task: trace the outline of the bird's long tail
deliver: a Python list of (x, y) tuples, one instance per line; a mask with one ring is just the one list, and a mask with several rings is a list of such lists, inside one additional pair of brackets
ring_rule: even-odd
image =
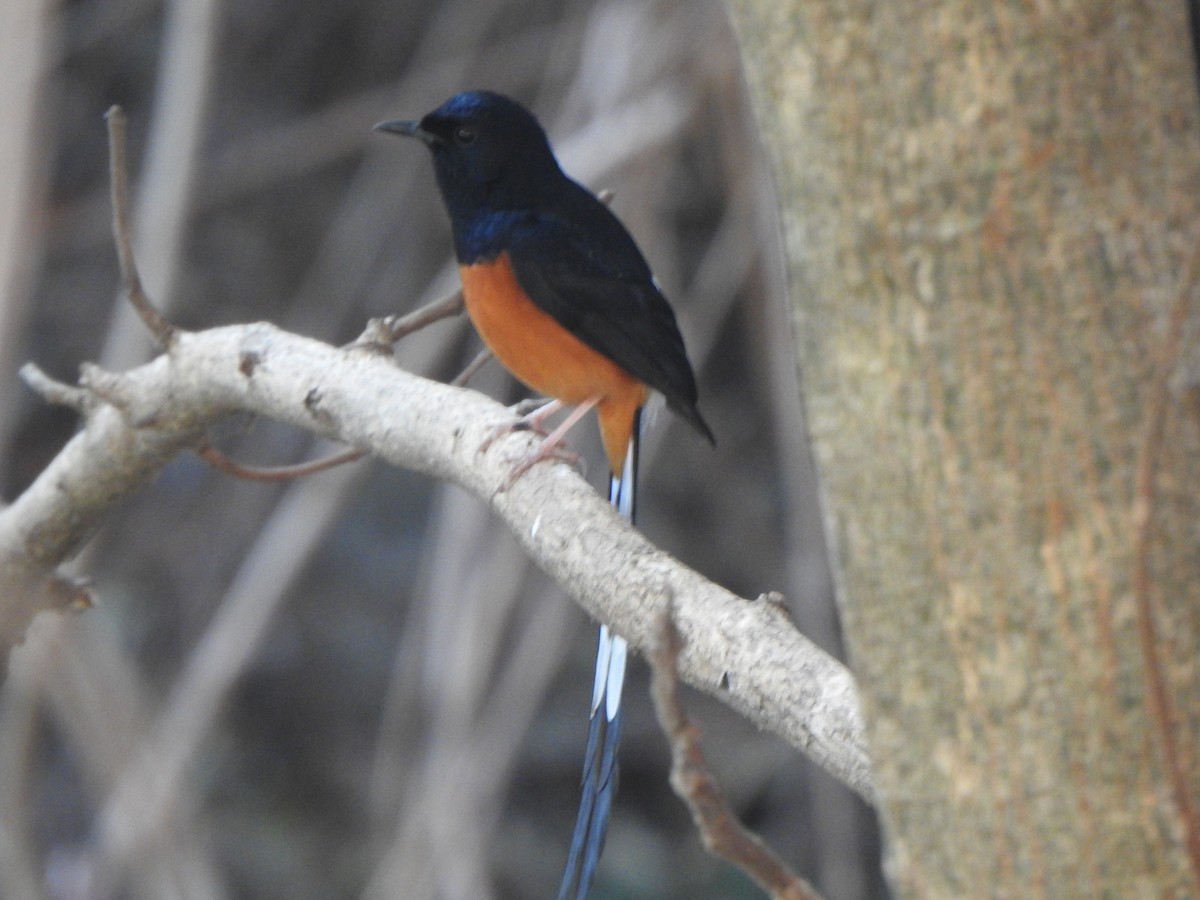
[[(601, 624), (588, 737), (582, 779), (582, 796), (568, 858), (557, 897), (561, 900), (584, 900), (592, 880), (603, 846), (618, 775), (617, 750), (621, 726), (621, 697), (626, 665), (627, 645), (625, 640)], [(640, 409), (636, 416), (622, 472), (610, 479), (610, 502), (627, 521), (634, 522), (640, 430)]]

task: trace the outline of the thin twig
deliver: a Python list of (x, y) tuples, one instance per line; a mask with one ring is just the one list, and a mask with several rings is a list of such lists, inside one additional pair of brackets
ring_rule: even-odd
[(50, 376), (34, 363), (25, 363), (18, 372), (19, 376), (26, 385), (49, 403), (70, 408), (81, 414), (87, 413), (92, 395), (86, 389), (59, 381)]
[(196, 454), (220, 472), (240, 479), (271, 482), (288, 480), (303, 477), (356, 461), (367, 455), (364, 450), (350, 449), (319, 459), (297, 464), (273, 467), (263, 467), (251, 466), (236, 462), (206, 441), (196, 448)]
[(105, 116), (108, 126), (110, 162), (110, 185), (113, 214), (113, 229), (123, 287), (129, 301), (145, 325), (151, 332), (160, 348), (168, 347), (175, 333), (175, 327), (161, 315), (148, 299), (142, 285), (133, 254), (128, 199), (126, 153), (126, 132), (127, 118), (121, 106), (112, 106)]
[(468, 382), (492, 356), (491, 351), (485, 346), (476, 356), (464, 369), (463, 371), (450, 382), (451, 385), (460, 387), (465, 386)]
[(1173, 800), (1183, 828), (1184, 847), (1188, 856), (1195, 885), (1200, 888), (1200, 817), (1176, 740), (1176, 717), (1160, 659), (1161, 646), (1156, 633), (1150, 554), (1157, 495), (1157, 471), (1162, 452), (1168, 406), (1170, 402), (1170, 380), (1177, 364), (1180, 341), (1190, 304), (1200, 280), (1200, 243), (1197, 243), (1186, 265), (1177, 296), (1168, 320), (1160, 357), (1148, 398), (1144, 432), (1137, 461), (1133, 513), (1132, 584), (1148, 705)]
[(670, 743), (672, 752), (671, 784), (676, 793), (688, 806), (705, 847), (712, 853), (734, 864), (778, 900), (820, 900), (820, 896), (810, 884), (790, 870), (757, 835), (745, 828), (729, 808), (716, 780), (709, 771), (700, 742), (700, 729), (688, 719), (679, 696), (676, 663), (683, 645), (669, 606), (662, 614), (659, 642), (649, 657), (651, 668), (651, 692), (658, 720)]
[(465, 305), (461, 288), (447, 296), (432, 302), (414, 311), (401, 316), (394, 315), (370, 320), (364, 332), (349, 346), (354, 347), (389, 348), (404, 337), (435, 322), (461, 313)]

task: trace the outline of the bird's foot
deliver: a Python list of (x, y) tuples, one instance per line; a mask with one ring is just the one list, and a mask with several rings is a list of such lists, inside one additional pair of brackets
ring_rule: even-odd
[(552, 441), (548, 438), (540, 443), (536, 449), (517, 462), (510, 471), (499, 491), (504, 492), (511, 488), (519, 479), (535, 465), (546, 460), (556, 460), (564, 462), (582, 469), (582, 461), (578, 454), (564, 447), (559, 440)]
[(518, 416), (515, 420), (504, 423), (495, 427), (479, 447), (479, 453), (486, 452), (496, 440), (516, 431), (530, 431), (546, 437), (548, 433), (544, 426), (545, 419), (562, 408), (563, 404), (556, 400), (530, 399), (520, 402), (510, 409)]
[(499, 437), (517, 430), (530, 430), (546, 436), (534, 451), (516, 464), (499, 490), (506, 491), (526, 472), (539, 462), (549, 459), (557, 459), (582, 468), (580, 457), (562, 446), (564, 437), (569, 430), (584, 414), (598, 403), (600, 398), (596, 397), (577, 405), (556, 429), (547, 435), (542, 426), (547, 417), (566, 405), (556, 399), (538, 407), (515, 421), (498, 427), (480, 447), (480, 452), (485, 451)]

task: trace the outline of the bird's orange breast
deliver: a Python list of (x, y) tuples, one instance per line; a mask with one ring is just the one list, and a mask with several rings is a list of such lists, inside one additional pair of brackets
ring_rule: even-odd
[(573, 405), (597, 398), (602, 437), (614, 472), (619, 472), (632, 427), (634, 412), (646, 401), (649, 388), (610, 359), (582, 342), (532, 301), (518, 283), (507, 255), (502, 253), (493, 260), (459, 267), (467, 312), (479, 334), (501, 363), (516, 377), (534, 390)]

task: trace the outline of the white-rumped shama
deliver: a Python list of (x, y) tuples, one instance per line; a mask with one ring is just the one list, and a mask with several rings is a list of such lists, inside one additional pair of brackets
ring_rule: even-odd
[[(640, 413), (652, 389), (711, 443), (714, 436), (698, 411), (696, 383), (674, 315), (633, 238), (607, 206), (561, 171), (542, 127), (529, 111), (509, 98), (487, 91), (470, 91), (455, 95), (419, 121), (385, 121), (375, 129), (419, 139), (432, 151), (437, 182), (450, 217), (467, 312), (479, 334), (501, 363), (528, 387), (567, 404), (595, 406), (611, 473), (610, 500), (627, 519), (633, 519)], [(602, 625), (583, 783), (583, 797), (558, 898), (584, 898), (602, 848), (616, 780), (616, 747), (620, 729), (620, 698), (626, 658), (626, 642)]]

